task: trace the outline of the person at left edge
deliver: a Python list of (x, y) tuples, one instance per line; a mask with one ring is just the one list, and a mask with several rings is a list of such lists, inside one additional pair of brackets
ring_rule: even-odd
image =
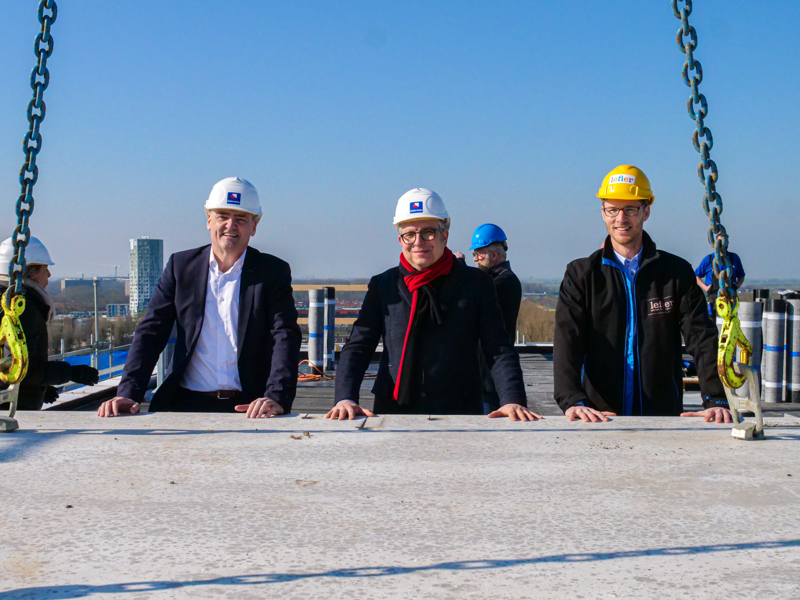
[(156, 392), (149, 407), (151, 411), (202, 412), (246, 412), (247, 418), (270, 417), (290, 412), (295, 395), (301, 338), (292, 292), (290, 267), (286, 262), (248, 246), (251, 236), (255, 234), (262, 212), (258, 194), (254, 186), (244, 179), (227, 177), (214, 186), (205, 206), (211, 245), (172, 254), (151, 299), (146, 315), (137, 327), (116, 397), (102, 404), (97, 413), (101, 418), (137, 412), (157, 360), (176, 324), (177, 338), (168, 376)]
[(335, 394), (336, 405), (325, 417), (339, 420), (373, 413), (358, 405), (361, 383), (379, 341), (383, 339), (383, 350), (377, 376), (372, 391), (375, 396), (375, 413), (427, 414), (483, 414), (482, 384), (478, 361), (479, 344), (495, 381), (501, 404), (489, 417), (508, 417), (512, 420), (534, 421), (540, 416), (528, 410), (519, 358), (506, 331), (492, 280), (489, 275), (456, 259), (447, 246), (451, 219), (440, 196), (428, 189), (416, 188), (403, 195), (397, 204), (394, 220), (401, 249), (400, 264), (372, 278), (350, 337), (342, 350), (337, 371)]
[[(87, 365), (71, 365), (65, 361), (48, 360), (49, 339), (47, 326), (55, 316), (54, 303), (46, 289), (51, 275), (49, 268), (54, 264), (46, 247), (38, 238), (31, 236), (26, 247), (26, 265), (23, 275), (23, 286), (25, 290), (26, 306), (20, 317), (20, 322), (28, 349), (28, 366), (26, 375), (19, 386), (18, 409), (23, 410), (40, 410), (44, 404), (53, 403), (58, 397), (56, 386), (72, 381), (86, 385), (93, 385), (98, 382), (99, 370)], [(13, 239), (9, 238), (0, 243), (0, 295), (6, 293), (9, 283), (9, 266), (14, 256)]]

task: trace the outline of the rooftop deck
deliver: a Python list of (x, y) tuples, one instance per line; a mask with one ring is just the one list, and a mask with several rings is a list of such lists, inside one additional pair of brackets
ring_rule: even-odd
[[(563, 416), (532, 424), (480, 417), (386, 416), (352, 422), (331, 422), (312, 415), (248, 421), (240, 415), (148, 414), (101, 420), (86, 412), (18, 412), (21, 430), (0, 437), (2, 530), (0, 591), (4, 598), (445, 598), (800, 598), (800, 428), (770, 428), (767, 441), (746, 443), (730, 438), (729, 427), (680, 418), (616, 418), (605, 424), (568, 423)], [(800, 425), (800, 419), (782, 418), (784, 425)]]
[[(536, 353), (520, 354), (520, 358), (530, 408), (542, 415), (561, 415), (562, 411), (558, 407), (553, 398), (553, 386), (552, 355)], [(299, 382), (296, 398), (293, 405), (293, 411), (299, 413), (326, 413), (333, 405), (335, 380), (307, 382)], [(60, 410), (68, 408), (91, 411), (96, 409), (102, 401), (110, 397), (113, 389), (119, 382), (119, 377), (102, 381), (98, 385), (79, 388), (61, 393), (59, 400), (50, 410)], [(362, 385), (363, 392), (360, 401), (367, 408), (372, 408), (373, 398), (369, 391), (374, 383), (371, 379), (365, 379)], [(698, 393), (688, 392), (685, 398), (687, 406), (700, 406), (700, 398)], [(377, 369), (376, 363), (368, 373), (374, 375)]]

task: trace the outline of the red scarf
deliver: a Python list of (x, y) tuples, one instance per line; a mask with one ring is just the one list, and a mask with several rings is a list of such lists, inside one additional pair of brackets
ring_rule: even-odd
[(426, 269), (418, 271), (410, 264), (401, 252), (400, 262), (403, 267), (410, 272), (403, 276), (403, 281), (412, 294), (411, 310), (399, 366), (397, 379), (393, 395), (394, 401), (398, 400), (401, 378), (403, 374), (403, 367), (405, 354), (417, 307), (419, 290), (440, 277), (449, 274), (453, 266), (455, 258), (449, 248), (445, 248), (443, 256), (435, 263)]

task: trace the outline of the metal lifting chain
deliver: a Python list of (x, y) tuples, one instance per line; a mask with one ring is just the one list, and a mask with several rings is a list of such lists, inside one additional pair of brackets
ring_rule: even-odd
[[(692, 11), (692, 0), (672, 0), (673, 14), (682, 21), (676, 37), (678, 46), (686, 55), (686, 61), (683, 66), (682, 72), (684, 83), (692, 89), (687, 104), (688, 114), (696, 123), (696, 129), (692, 134), (693, 147), (702, 155), (698, 168), (698, 177), (705, 186), (705, 194), (703, 198), (703, 206), (705, 213), (710, 219), (710, 226), (708, 232), (708, 242), (714, 248), (713, 271), (720, 284), (719, 296), (731, 301), (736, 297), (730, 283), (732, 270), (727, 251), (728, 245), (728, 235), (719, 218), (723, 210), (723, 201), (716, 189), (718, 174), (717, 166), (710, 156), (710, 151), (713, 146), (713, 139), (710, 129), (704, 125), (704, 120), (708, 113), (708, 105), (705, 96), (698, 91), (703, 78), (702, 64), (692, 56), (698, 44), (696, 29), (689, 24), (688, 18)], [(678, 6), (681, 2), (685, 4), (681, 10)], [(700, 138), (706, 138), (701, 144)]]
[(47, 60), (54, 50), (54, 42), (50, 30), (57, 17), (57, 6), (55, 0), (40, 0), (37, 17), (42, 27), (34, 42), (34, 51), (38, 58), (37, 64), (31, 73), (30, 84), (33, 91), (33, 97), (27, 106), (27, 117), (29, 124), (29, 129), (23, 141), (23, 150), (25, 157), (19, 176), (21, 192), (16, 204), (17, 223), (12, 236), (14, 254), (9, 266), (9, 290), (13, 296), (24, 293), (22, 281), (26, 265), (25, 250), (30, 238), (29, 220), (34, 209), (33, 188), (38, 178), (38, 168), (36, 164), (36, 158), (42, 147), (42, 139), (40, 127), (46, 113), (46, 106), (43, 99), (44, 91), (48, 88), (50, 75), (47, 66)]
[[(689, 24), (688, 18), (692, 11), (692, 0), (672, 0), (673, 14), (682, 21), (676, 37), (678, 46), (687, 55), (682, 70), (684, 83), (692, 89), (687, 104), (688, 114), (697, 122), (692, 137), (694, 148), (702, 155), (698, 168), (698, 177), (705, 186), (705, 194), (703, 198), (703, 208), (710, 221), (708, 240), (714, 251), (712, 267), (720, 286), (716, 303), (717, 313), (724, 321), (718, 348), (718, 371), (722, 382), (730, 389), (740, 388), (746, 381), (745, 375), (737, 372), (734, 367), (734, 359), (737, 346), (741, 349), (741, 362), (748, 364), (753, 349), (741, 330), (737, 314), (739, 302), (731, 283), (732, 269), (727, 250), (729, 241), (727, 233), (720, 221), (724, 201), (716, 190), (718, 175), (717, 165), (710, 157), (710, 151), (713, 146), (713, 139), (710, 129), (703, 123), (709, 111), (706, 97), (698, 91), (703, 78), (702, 64), (692, 56), (698, 44), (696, 29)], [(678, 8), (682, 1), (684, 7)]]
[(24, 161), (19, 176), (21, 192), (16, 204), (17, 223), (12, 236), (14, 253), (9, 264), (9, 288), (0, 300), (3, 316), (0, 322), (0, 350), (3, 343), (8, 345), (12, 359), (11, 365), (6, 366), (0, 376), (0, 380), (9, 384), (19, 383), (26, 375), (28, 363), (28, 351), (24, 332), (19, 319), (25, 309), (23, 278), (26, 266), (25, 251), (31, 237), (29, 223), (34, 207), (33, 188), (38, 178), (37, 156), (42, 146), (40, 127), (46, 113), (46, 106), (43, 99), (44, 90), (48, 87), (50, 74), (47, 68), (47, 60), (54, 50), (54, 42), (50, 30), (57, 17), (57, 6), (55, 0), (41, 0), (38, 9), (38, 18), (42, 28), (34, 41), (34, 50), (38, 60), (30, 76), (30, 84), (34, 95), (27, 108), (29, 128), (23, 142)]

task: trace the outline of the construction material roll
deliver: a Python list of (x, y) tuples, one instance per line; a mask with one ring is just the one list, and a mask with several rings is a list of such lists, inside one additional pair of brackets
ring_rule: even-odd
[(307, 373), (315, 373), (324, 370), (324, 354), (323, 350), (324, 336), (324, 290), (320, 289), (310, 289), (309, 294), (308, 329), (309, 333), (308, 348), (308, 358)]
[(785, 337), (786, 311), (786, 301), (779, 299), (770, 299), (765, 302), (763, 316), (763, 335), (764, 339), (762, 359), (762, 398), (763, 402), (776, 403), (782, 402), (783, 398)]
[(787, 307), (786, 334), (786, 387), (785, 400), (789, 402), (800, 403), (800, 298), (791, 298), (786, 301)]
[(336, 300), (335, 287), (325, 287), (324, 337), (323, 347), (325, 352), (324, 359), (324, 370), (334, 370), (335, 346), (335, 324)]
[(754, 301), (765, 301), (769, 299), (770, 293), (770, 289), (753, 289), (753, 297)]
[[(740, 321), (740, 327), (743, 333), (750, 343), (753, 351), (750, 361), (751, 366), (760, 372), (762, 357), (762, 314), (764, 306), (762, 302), (740, 302), (738, 313)], [(734, 391), (737, 396), (746, 397), (750, 394), (746, 385)], [(736, 361), (740, 361), (740, 352), (737, 351)]]

